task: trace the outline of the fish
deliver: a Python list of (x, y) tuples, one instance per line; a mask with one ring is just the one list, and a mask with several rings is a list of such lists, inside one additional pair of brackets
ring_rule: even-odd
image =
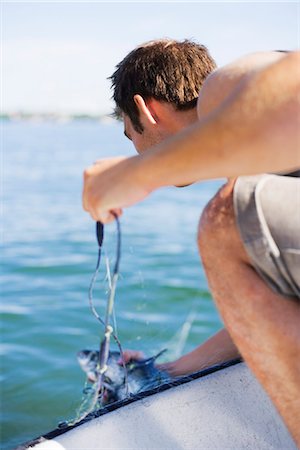
[[(107, 367), (103, 377), (103, 393), (101, 401), (102, 405), (104, 406), (117, 401), (123, 400), (128, 397), (156, 387), (165, 382), (169, 382), (171, 378), (167, 372), (158, 369), (154, 364), (156, 360), (165, 350), (162, 350), (155, 356), (145, 359), (138, 360), (134, 359), (130, 360), (126, 365), (126, 372), (124, 366), (119, 364), (121, 357), (120, 352), (116, 351), (110, 351), (108, 356)], [(96, 383), (99, 377), (99, 351), (93, 350), (82, 350), (76, 354), (80, 366), (87, 376), (88, 380), (92, 383)]]

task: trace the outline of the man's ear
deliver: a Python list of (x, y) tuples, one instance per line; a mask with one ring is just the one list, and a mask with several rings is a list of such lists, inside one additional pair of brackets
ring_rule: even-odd
[(147, 121), (154, 125), (157, 123), (156, 116), (154, 111), (150, 104), (147, 104), (142, 96), (138, 94), (135, 94), (133, 98), (136, 105), (138, 109), (140, 118), (142, 123), (143, 123), (145, 119)]

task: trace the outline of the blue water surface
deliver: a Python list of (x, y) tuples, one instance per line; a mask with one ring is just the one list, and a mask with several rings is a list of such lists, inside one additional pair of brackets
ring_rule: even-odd
[[(84, 348), (97, 349), (102, 333), (101, 326), (91, 314), (88, 304), (88, 287), (97, 261), (97, 249), (94, 223), (81, 207), (82, 171), (100, 157), (123, 154), (134, 155), (134, 150), (124, 137), (121, 124), (79, 121), (64, 124), (52, 123), (8, 122), (2, 124), (3, 140), (2, 156), (3, 168), (2, 195), (1, 315), (2, 359), (1, 391), (2, 403), (2, 449), (9, 449), (56, 427), (59, 421), (73, 417), (80, 402), (85, 377), (76, 360), (77, 351)], [(222, 182), (212, 181), (194, 185), (184, 189), (164, 188), (154, 193), (142, 203), (126, 210), (122, 218), (122, 256), (116, 302), (118, 332), (123, 348), (142, 349), (149, 357), (165, 347), (170, 350), (162, 357), (168, 361), (200, 344), (222, 325), (211, 298), (197, 251), (196, 241), (197, 225), (202, 209)], [(106, 297), (105, 268), (103, 264), (95, 290), (95, 304), (100, 314), (104, 314)], [(113, 263), (116, 240), (115, 224), (111, 224), (105, 228), (105, 249), (107, 257)], [(186, 322), (192, 322), (188, 335), (183, 334)]]

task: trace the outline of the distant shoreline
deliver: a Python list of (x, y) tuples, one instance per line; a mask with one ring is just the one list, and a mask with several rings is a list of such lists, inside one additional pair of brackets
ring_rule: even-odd
[(64, 113), (37, 113), (25, 112), (19, 111), (21, 112), (8, 113), (4, 113), (0, 114), (0, 121), (11, 122), (20, 122), (26, 121), (36, 123), (47, 122), (62, 123), (67, 123), (79, 121), (88, 121), (104, 123), (115, 123), (118, 121), (110, 114), (96, 114), (76, 113), (72, 114)]

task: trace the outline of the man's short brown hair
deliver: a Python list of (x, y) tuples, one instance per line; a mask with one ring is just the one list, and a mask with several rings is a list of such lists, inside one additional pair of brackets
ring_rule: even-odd
[(196, 106), (198, 95), (205, 79), (217, 66), (205, 46), (196, 43), (188, 40), (180, 41), (166, 39), (151, 41), (141, 45), (128, 54), (116, 67), (117, 69), (110, 78), (112, 82), (113, 96), (116, 105), (115, 110), (115, 116), (120, 118), (123, 112), (129, 116), (136, 131), (142, 133), (143, 129), (139, 119), (138, 111), (133, 98), (136, 93), (146, 99), (152, 98), (174, 104), (175, 108), (179, 110), (190, 109)]

